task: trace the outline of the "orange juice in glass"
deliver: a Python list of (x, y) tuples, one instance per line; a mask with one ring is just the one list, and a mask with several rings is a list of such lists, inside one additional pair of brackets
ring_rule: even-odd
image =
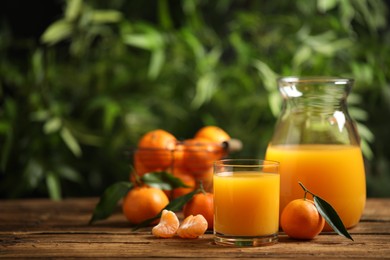
[[(353, 79), (333, 77), (286, 77), (278, 79), (278, 86), (283, 98), (283, 108), (279, 116), (273, 135), (266, 152), (266, 159), (278, 161), (280, 165), (281, 191), (280, 204), (280, 213), (287, 203), (295, 199), (303, 197), (303, 192), (297, 181), (302, 182), (310, 191), (328, 201), (335, 209), (346, 227), (350, 228), (356, 225), (359, 221), (365, 205), (366, 197), (366, 185), (363, 159), (360, 147), (360, 138), (354, 122), (348, 112), (347, 97), (352, 88)], [(324, 230), (330, 230), (330, 226), (326, 225)]]
[(214, 239), (217, 244), (243, 246), (259, 246), (276, 242), (279, 224), (279, 206), (280, 180), (278, 170), (279, 164), (275, 162), (247, 159), (228, 159), (215, 162), (213, 183), (214, 187)]

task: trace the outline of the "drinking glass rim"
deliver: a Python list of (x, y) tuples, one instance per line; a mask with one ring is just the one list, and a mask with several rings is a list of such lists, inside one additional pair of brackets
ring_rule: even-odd
[(280, 83), (332, 83), (340, 85), (352, 84), (355, 80), (352, 78), (345, 77), (325, 76), (286, 76), (284, 77), (280, 77), (276, 80)]
[[(250, 167), (269, 166), (275, 166), (279, 167), (280, 163), (276, 161), (271, 160), (257, 159), (221, 159), (223, 160), (218, 160), (214, 162), (214, 166), (221, 166), (232, 167), (241, 166)], [(250, 162), (252, 164), (247, 164)]]

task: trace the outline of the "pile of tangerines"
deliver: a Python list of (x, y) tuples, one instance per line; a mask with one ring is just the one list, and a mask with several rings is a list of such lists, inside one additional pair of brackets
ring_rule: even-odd
[(143, 185), (139, 185), (129, 191), (123, 200), (122, 209), (125, 216), (132, 224), (138, 224), (153, 217), (162, 211), (171, 200), (189, 193), (202, 186), (204, 190), (196, 194), (183, 206), (183, 214), (185, 218), (183, 222), (179, 227), (179, 220), (174, 212), (167, 210), (163, 211), (158, 225), (153, 228), (153, 235), (160, 237), (170, 237), (174, 235), (185, 238), (194, 238), (200, 236), (208, 229), (213, 229), (213, 205), (212, 180), (213, 162), (226, 156), (229, 151), (229, 142), (231, 138), (224, 130), (215, 126), (205, 126), (197, 131), (193, 138), (180, 141), (172, 134), (164, 130), (159, 129), (148, 132), (140, 138), (137, 148), (134, 153), (134, 171), (130, 175), (130, 181), (135, 182), (134, 175), (141, 176), (147, 173), (156, 172), (167, 172), (178, 178), (187, 186), (167, 191)]
[[(223, 158), (228, 152), (228, 144), (232, 139), (225, 131), (216, 126), (205, 126), (198, 130), (193, 138), (180, 141), (172, 134), (164, 130), (159, 129), (151, 131), (142, 136), (134, 153), (134, 167), (137, 174), (142, 175), (146, 173), (153, 172), (164, 171), (169, 172), (180, 179), (189, 186), (194, 186), (202, 181), (205, 190), (211, 190), (212, 186), (212, 166), (214, 161)], [(169, 194), (172, 198), (180, 196), (188, 192), (188, 189), (178, 189)]]

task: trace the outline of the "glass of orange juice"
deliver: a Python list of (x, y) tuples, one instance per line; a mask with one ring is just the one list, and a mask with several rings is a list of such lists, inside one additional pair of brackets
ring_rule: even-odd
[(216, 244), (224, 245), (243, 246), (260, 246), (275, 243), (278, 239), (279, 217), (279, 199), (280, 187), (279, 162), (253, 159), (226, 159), (214, 162), (213, 190), (214, 188), (214, 240)]

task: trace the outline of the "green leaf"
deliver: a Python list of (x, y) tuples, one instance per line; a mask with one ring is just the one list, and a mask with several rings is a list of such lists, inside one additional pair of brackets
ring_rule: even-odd
[(325, 220), (332, 228), (334, 231), (340, 235), (352, 240), (353, 242), (353, 239), (350, 234), (349, 234), (342, 221), (335, 210), (334, 209), (330, 204), (321, 198), (315, 195), (313, 196), (315, 204), (318, 210), (321, 215)]
[(182, 196), (178, 197), (170, 202), (170, 203), (155, 216), (142, 222), (135, 227), (134, 227), (133, 231), (143, 227), (149, 226), (152, 222), (161, 217), (162, 212), (164, 209), (169, 210), (174, 212), (176, 211), (180, 211), (187, 202), (192, 199), (192, 197), (196, 194), (200, 192), (200, 188), (195, 190)]
[(198, 80), (197, 79), (196, 90), (196, 94), (193, 100), (192, 101), (191, 106), (196, 109), (200, 107), (205, 103), (211, 100), (211, 99), (216, 91), (216, 89), (218, 85), (218, 78), (217, 78), (215, 73), (211, 72), (209, 72), (200, 76)]
[(363, 121), (367, 120), (369, 116), (368, 112), (364, 110), (357, 107), (354, 107), (350, 106), (349, 109), (349, 113), (353, 119), (359, 121)]
[(92, 15), (91, 20), (95, 23), (114, 23), (118, 22), (122, 19), (122, 15), (119, 11), (113, 10), (94, 10), (92, 13)]
[(80, 174), (72, 168), (66, 165), (61, 165), (57, 167), (56, 170), (58, 172), (59, 176), (65, 179), (72, 181), (76, 183), (82, 183), (82, 178)]
[(23, 180), (24, 179), (27, 181), (28, 187), (32, 189), (36, 189), (39, 185), (41, 181), (45, 178), (44, 173), (44, 169), (42, 164), (33, 158), (29, 160), (25, 169), (24, 176)]
[(163, 35), (160, 32), (153, 28), (148, 25), (142, 25), (139, 29), (144, 32), (143, 33), (127, 34), (123, 35), (123, 41), (124, 43), (129, 45), (147, 50), (152, 51), (152, 50), (163, 49), (165, 42)]
[(204, 58), (206, 54), (205, 48), (204, 47), (197, 37), (196, 37), (192, 31), (187, 28), (183, 28), (181, 32), (182, 32), (182, 37), (189, 46), (190, 48), (193, 52), (196, 60), (198, 61), (202, 61)]
[(46, 110), (38, 110), (40, 111), (32, 112), (30, 114), (30, 120), (39, 122), (43, 121), (47, 121), (49, 119), (50, 115), (50, 113)]
[(296, 51), (294, 56), (293, 59), (293, 65), (297, 68), (307, 61), (309, 61), (312, 56), (312, 52), (311, 48), (305, 45), (303, 45)]
[(360, 136), (364, 139), (370, 142), (373, 142), (375, 140), (375, 136), (374, 135), (368, 127), (358, 122), (357, 121), (356, 125)]
[(113, 128), (115, 121), (115, 120), (121, 112), (121, 108), (119, 105), (119, 104), (112, 100), (111, 100), (105, 104), (104, 113), (104, 118), (103, 116), (104, 122), (104, 129), (105, 131), (109, 131)]
[(146, 184), (152, 187), (158, 188), (164, 190), (172, 190), (176, 188), (185, 187), (187, 188), (191, 186), (189, 186), (183, 183), (181, 179), (178, 178), (167, 172), (153, 172), (145, 174), (141, 177), (141, 181)]
[(277, 79), (278, 75), (272, 70), (268, 64), (260, 60), (255, 60), (253, 64), (255, 68), (256, 68), (261, 79), (263, 83), (265, 88), (269, 91), (272, 91), (276, 89)]
[(61, 198), (61, 188), (60, 181), (58, 177), (58, 175), (51, 171), (49, 171), (46, 176), (46, 183), (50, 198), (53, 200), (60, 200)]
[(158, 15), (161, 26), (165, 29), (170, 29), (173, 27), (173, 23), (169, 10), (169, 5), (167, 0), (161, 0), (159, 1), (158, 2)]
[(62, 121), (61, 118), (57, 117), (53, 117), (46, 121), (46, 122), (43, 127), (44, 133), (46, 134), (50, 134), (59, 131), (62, 125)]
[(361, 147), (363, 155), (369, 160), (371, 161), (374, 157), (373, 151), (372, 150), (370, 146), (369, 145), (366, 140), (362, 139), (361, 140)]
[(43, 52), (41, 49), (38, 49), (33, 53), (32, 58), (32, 70), (37, 84), (42, 84), (42, 79), (43, 81), (45, 71), (44, 69), (44, 65)]
[(70, 21), (74, 21), (79, 15), (81, 13), (82, 5), (82, 0), (68, 0), (67, 3), (67, 5), (65, 11), (65, 18)]
[(41, 41), (48, 44), (52, 45), (58, 42), (67, 38), (71, 35), (72, 31), (72, 24), (65, 20), (58, 20), (49, 26), (45, 31), (41, 37)]
[(276, 118), (280, 113), (282, 105), (282, 99), (278, 91), (275, 88), (275, 90), (269, 93), (268, 98), (269, 106), (271, 110), (273, 116), (274, 115)]
[(63, 140), (68, 147), (76, 157), (80, 157), (82, 153), (81, 149), (78, 142), (77, 141), (71, 132), (67, 127), (63, 127), (61, 131), (61, 136)]
[(148, 50), (150, 50), (154, 49), (154, 45), (150, 40), (148, 36), (144, 34), (132, 34), (130, 35), (124, 35), (123, 38), (123, 42), (126, 44), (136, 47)]
[(318, 10), (325, 13), (326, 12), (332, 9), (337, 6), (338, 1), (334, 0), (318, 0), (317, 5)]
[(164, 49), (160, 48), (159, 48), (152, 52), (148, 72), (148, 77), (152, 79), (156, 79), (159, 74), (162, 68), (165, 61), (165, 54)]
[(182, 196), (178, 197), (170, 202), (165, 208), (165, 209), (173, 211), (178, 211), (182, 210), (183, 206), (190, 200), (191, 200), (194, 195), (202, 191), (200, 190), (202, 189), (197, 189), (193, 191)]
[(118, 201), (125, 195), (126, 195), (129, 190), (133, 188), (133, 184), (129, 182), (123, 182), (118, 182), (113, 184), (107, 188), (104, 192), (95, 208), (92, 216), (89, 222), (91, 224), (96, 221), (105, 219), (110, 216), (117, 205)]

